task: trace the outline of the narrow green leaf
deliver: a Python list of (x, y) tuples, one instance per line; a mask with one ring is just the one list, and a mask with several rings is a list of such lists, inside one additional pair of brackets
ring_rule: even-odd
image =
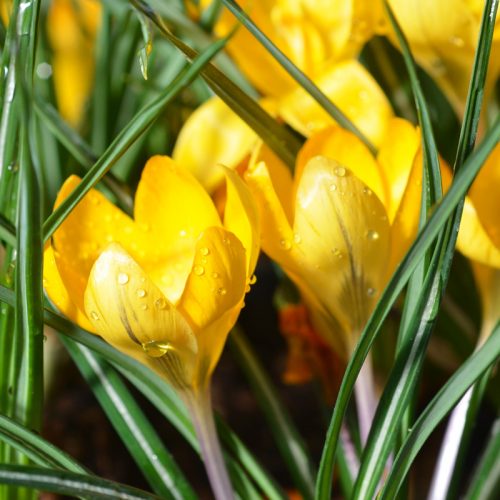
[(181, 72), (176, 80), (151, 103), (138, 112), (128, 126), (123, 129), (74, 190), (46, 220), (43, 227), (45, 241), (47, 241), (71, 211), (82, 198), (106, 173), (127, 150), (151, 125), (162, 112), (167, 104), (192, 82), (203, 68), (217, 52), (221, 50), (226, 42), (225, 38), (214, 44), (193, 61), (189, 67)]
[(292, 421), (290, 416), (286, 411), (271, 381), (264, 370), (240, 328), (234, 327), (229, 338), (229, 344), (249, 382), (260, 406), (266, 417), (270, 429), (282, 456), (296, 485), (304, 499), (312, 499), (314, 494), (314, 483), (315, 471), (303, 441)]
[(74, 459), (37, 434), (32, 432), (15, 421), (3, 415), (0, 415), (0, 439), (6, 442), (13, 447), (39, 465), (51, 468), (59, 468), (74, 472), (87, 473), (86, 469), (75, 461)]
[(464, 498), (466, 500), (496, 500), (500, 487), (500, 461), (498, 458), (500, 455), (500, 419), (497, 419), (494, 423), (486, 448), (481, 458), (475, 471), (474, 477)]
[(0, 239), (4, 241), (11, 246), (16, 246), (15, 228), (10, 222), (4, 215), (0, 213)]
[(300, 87), (304, 88), (323, 109), (342, 127), (352, 132), (369, 148), (372, 153), (376, 153), (376, 148), (336, 105), (315, 85), (313, 81), (298, 68), (256, 25), (237, 3), (232, 0), (222, 0), (225, 6), (264, 47), (298, 84)]
[(500, 118), (498, 118), (474, 153), (466, 160), (463, 167), (457, 174), (449, 190), (437, 206), (427, 222), (420, 232), (386, 287), (365, 328), (349, 362), (343, 379), (326, 438), (316, 486), (316, 499), (330, 498), (331, 488), (331, 477), (338, 440), (342, 422), (358, 374), (373, 342), (379, 332), (385, 318), (414, 270), (464, 195), (487, 158), (500, 139)]
[(0, 464), (0, 483), (5, 484), (22, 486), (33, 489), (95, 500), (107, 499), (140, 500), (160, 500), (160, 497), (138, 489), (118, 483), (93, 476), (68, 471), (52, 470), (34, 467)]
[(157, 494), (166, 499), (195, 499), (196, 495), (189, 485), (183, 474), (164, 446), (160, 438), (138, 406), (131, 394), (115, 371), (97, 355), (85, 347), (79, 345), (69, 338), (61, 337), (62, 341), (85, 378), (89, 384), (122, 440), (151, 486)]
[(398, 454), (380, 496), (380, 500), (386, 500), (394, 498), (402, 481), (419, 451), (431, 433), (457, 403), (469, 388), (491, 365), (497, 361), (500, 354), (500, 324), (498, 324), (483, 346), (470, 357), (457, 371), (442, 388), (429, 404), (414, 425)]

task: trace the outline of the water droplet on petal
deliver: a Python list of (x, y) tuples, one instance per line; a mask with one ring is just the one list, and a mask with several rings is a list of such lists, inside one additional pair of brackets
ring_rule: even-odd
[(96, 321), (99, 320), (99, 314), (98, 316), (97, 312), (93, 311), (90, 314), (91, 318)]
[(215, 272), (212, 273), (212, 278), (216, 279), (219, 278), (219, 273)]
[(167, 342), (165, 343), (163, 342), (152, 341), (141, 344), (143, 349), (146, 354), (154, 358), (158, 358), (166, 354), (168, 350), (172, 349), (171, 345)]
[(127, 284), (129, 282), (129, 278), (128, 274), (124, 273), (119, 273), (117, 278), (118, 284), (123, 285)]
[(363, 189), (363, 193), (366, 195), (371, 196), (373, 193), (371, 189), (367, 187), (364, 187)]
[(144, 311), (148, 309), (148, 305), (146, 304), (142, 304), (141, 309), (144, 310)]
[(205, 270), (203, 266), (197, 265), (195, 266), (194, 266), (193, 270), (196, 276), (202, 276), (204, 274)]
[(221, 287), (217, 289), (217, 294), (223, 296), (227, 294), (227, 290), (223, 287)]
[(187, 236), (187, 231), (183, 229), (179, 231), (179, 232), (180, 237), (184, 237), (183, 238)]
[(367, 290), (367, 293), (368, 297), (374, 297), (376, 294), (376, 289), (375, 289), (371, 287), (370, 286)]
[(285, 239), (281, 239), (280, 242), (280, 246), (285, 250), (289, 250), (291, 249), (291, 245), (290, 241), (289, 241)]
[(344, 177), (347, 175), (347, 171), (344, 167), (340, 166), (339, 166), (334, 169), (334, 171), (335, 175), (339, 177)]
[(370, 241), (374, 241), (378, 240), (380, 236), (378, 232), (374, 230), (369, 230), (367, 233), (367, 237)]
[(154, 303), (155, 307), (158, 309), (162, 309), (166, 308), (167, 304), (166, 300), (164, 298), (160, 297), (161, 298), (156, 299)]
[(200, 250), (200, 254), (204, 256), (208, 256), (210, 254), (210, 250), (206, 247), (202, 247)]
[(456, 47), (461, 48), (465, 46), (465, 42), (464, 39), (459, 36), (455, 36), (457, 35), (450, 37), (449, 42)]
[(143, 289), (138, 289), (136, 293), (139, 298), (144, 298), (147, 294), (147, 292)]
[(337, 190), (337, 186), (335, 184), (331, 184), (329, 187), (329, 191), (332, 192), (336, 191)]
[(300, 235), (301, 234), (295, 233), (293, 238), (295, 243), (300, 244), (302, 241), (302, 239)]

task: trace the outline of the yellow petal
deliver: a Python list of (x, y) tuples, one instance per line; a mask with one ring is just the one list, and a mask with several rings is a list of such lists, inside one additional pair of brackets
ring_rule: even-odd
[[(139, 227), (125, 214), (110, 202), (99, 192), (93, 189), (85, 196), (69, 215), (55, 233), (52, 239), (52, 243), (55, 253), (55, 258), (62, 281), (71, 299), (80, 310), (84, 312), (83, 297), (85, 288), (91, 268), (95, 261), (106, 245), (116, 240), (139, 262), (143, 261), (150, 248), (147, 232)], [(65, 182), (57, 196), (55, 207), (59, 206), (81, 181), (77, 176), (71, 176)]]
[(51, 302), (56, 306), (59, 311), (83, 328), (89, 331), (94, 331), (83, 310), (79, 309), (70, 296), (60, 276), (56, 263), (53, 249), (49, 244), (44, 252), (43, 285), (46, 292)]
[(488, 338), (497, 323), (500, 319), (500, 269), (486, 266), (473, 261), (472, 267), (480, 295), (482, 304), (482, 322), (480, 336), (478, 340), (478, 347)]
[(225, 168), (227, 197), (224, 215), (224, 227), (236, 235), (242, 244), (246, 251), (247, 267), (247, 275), (250, 276), (254, 271), (259, 253), (260, 245), (260, 216), (254, 199), (251, 194), (248, 187), (236, 172)]
[(471, 188), (469, 195), (482, 225), (495, 246), (500, 249), (500, 225), (499, 221), (500, 207), (500, 145), (497, 145), (486, 161)]
[(281, 201), (273, 184), (269, 171), (264, 162), (259, 162), (251, 167), (247, 172), (245, 177), (255, 198), (261, 214), (261, 241), (262, 249), (274, 260), (284, 267), (294, 268), (294, 264), (289, 252), (293, 244), (293, 234), (289, 220), (286, 214)]
[(347, 345), (352, 348), (355, 337), (363, 326), (383, 287), (385, 270), (388, 261), (390, 240), (390, 230), (384, 207), (376, 195), (366, 190), (366, 186), (354, 174), (334, 160), (323, 157), (315, 157), (305, 166), (297, 192), (294, 229), (301, 242), (293, 248), (295, 259), (299, 262), (303, 277), (325, 305), (328, 312), (338, 320), (343, 327)]
[(387, 278), (389, 278), (406, 253), (417, 233), (419, 223), (421, 204), (423, 162), (422, 151), (419, 149), (414, 159), (403, 195), (391, 226), (391, 250), (390, 261), (387, 270)]
[(324, 156), (334, 160), (350, 170), (357, 177), (371, 189), (385, 205), (388, 196), (386, 193), (387, 188), (380, 167), (368, 149), (355, 135), (350, 132), (335, 126), (331, 127), (315, 134), (308, 139), (299, 153), (297, 160), (297, 165), (295, 175), (295, 182), (300, 182), (302, 171), (310, 159), (316, 156)]
[(500, 269), (500, 249), (495, 245), (482, 225), (474, 206), (470, 199), (466, 198), (459, 232), (457, 240), (457, 247), (461, 253), (471, 259), (480, 263)]
[[(331, 65), (313, 80), (316, 84), (347, 116), (367, 137), (373, 144), (379, 145), (386, 133), (387, 123), (393, 114), (390, 104), (382, 91), (374, 79), (355, 59)], [(279, 112), (286, 122), (304, 135), (308, 136), (334, 123), (332, 117), (303, 89), (298, 87), (282, 98), (279, 107)]]
[(250, 153), (257, 140), (256, 134), (218, 97), (213, 97), (196, 109), (185, 123), (178, 137), (173, 153), (173, 159), (192, 173), (209, 192), (213, 192), (223, 179), (224, 175), (218, 164), (222, 164), (231, 168), (238, 166)]
[(388, 124), (388, 132), (381, 143), (378, 154), (377, 159), (382, 169), (389, 188), (390, 199), (387, 207), (389, 219), (392, 224), (407, 185), (410, 174), (417, 151), (420, 145), (420, 132), (409, 122), (400, 118), (392, 118)]
[(136, 193), (134, 214), (137, 224), (148, 231), (156, 246), (154, 261), (150, 260), (145, 267), (147, 272), (172, 302), (176, 302), (182, 294), (184, 286), (192, 266), (195, 246), (199, 236), (206, 227), (221, 225), (220, 218), (210, 197), (193, 175), (168, 157), (156, 156), (147, 161)]
[(85, 293), (85, 311), (96, 332), (117, 349), (151, 366), (154, 359), (160, 357), (168, 351), (173, 349), (182, 361), (186, 379), (191, 379), (194, 368), (194, 361), (198, 348), (195, 336), (190, 326), (184, 318), (161, 292), (142, 269), (120, 245), (112, 242), (101, 254), (93, 266)]
[(273, 186), (290, 225), (293, 220), (293, 182), (291, 173), (289, 167), (264, 143), (261, 140), (254, 150), (249, 164), (253, 166), (261, 162), (265, 163)]

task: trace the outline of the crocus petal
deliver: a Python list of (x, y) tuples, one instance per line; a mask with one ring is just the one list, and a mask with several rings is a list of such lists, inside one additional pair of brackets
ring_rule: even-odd
[(247, 275), (250, 276), (254, 271), (259, 253), (260, 245), (260, 215), (254, 200), (248, 187), (235, 171), (225, 168), (227, 196), (224, 215), (224, 227), (228, 230), (235, 234), (246, 250), (247, 268)]
[(44, 288), (50, 300), (57, 308), (63, 314), (83, 328), (89, 331), (94, 331), (91, 324), (83, 311), (79, 309), (68, 293), (59, 273), (52, 247), (49, 245), (44, 252), (43, 283)]
[[(77, 205), (53, 235), (52, 244), (59, 273), (71, 299), (80, 310), (84, 312), (83, 297), (85, 288), (92, 265), (107, 244), (117, 240), (137, 261), (142, 262), (151, 248), (147, 232), (135, 224), (133, 220), (111, 203), (99, 191), (92, 189)], [(77, 176), (72, 176), (66, 180), (58, 194), (55, 205), (59, 206), (81, 181)]]
[(217, 96), (207, 101), (194, 111), (185, 123), (178, 137), (173, 153), (173, 159), (192, 173), (209, 192), (213, 192), (223, 179), (223, 171), (216, 165), (221, 164), (234, 169), (249, 155), (252, 148), (258, 140), (254, 131), (242, 120)]
[[(390, 104), (382, 91), (374, 79), (355, 59), (331, 65), (314, 79), (315, 84), (328, 96), (367, 137), (373, 144), (378, 145), (386, 133), (387, 123), (393, 114)], [(334, 123), (330, 115), (301, 87), (297, 87), (280, 101), (279, 112), (289, 124), (304, 135), (308, 136)]]
[(500, 207), (500, 196), (498, 196), (498, 189), (500, 185), (500, 145), (497, 145), (486, 161), (472, 186), (470, 190), (469, 195), (482, 225), (495, 246), (500, 249), (500, 225), (499, 221)]
[(500, 248), (495, 245), (484, 228), (473, 204), (469, 198), (466, 198), (457, 241), (457, 247), (461, 253), (473, 260), (489, 266), (495, 267), (500, 269)]
[(389, 188), (389, 197), (388, 204), (386, 205), (390, 222), (392, 223), (402, 199), (406, 187), (409, 179), (415, 156), (420, 145), (420, 132), (409, 122), (400, 118), (394, 118), (389, 121), (387, 128), (388, 132), (380, 145), (377, 159), (382, 169)]
[(293, 233), (288, 219), (280, 199), (274, 186), (269, 171), (264, 162), (259, 162), (251, 167), (247, 172), (245, 177), (257, 202), (261, 215), (261, 244), (264, 251), (274, 260), (278, 262), (283, 266), (295, 269), (295, 265), (290, 256), (289, 251), (293, 244)]
[(96, 332), (118, 349), (143, 362), (145, 358), (156, 358), (173, 349), (191, 372), (194, 368), (193, 361), (198, 348), (195, 336), (190, 326), (184, 318), (161, 292), (142, 269), (120, 245), (112, 242), (101, 254), (93, 266), (85, 293), (85, 311)]
[(186, 280), (191, 269), (196, 241), (204, 229), (211, 226), (221, 226), (220, 218), (210, 197), (193, 175), (168, 157), (156, 156), (148, 161), (144, 169), (136, 193), (134, 214), (136, 222), (149, 233), (156, 243), (155, 258), (150, 260), (145, 268), (147, 272), (172, 302), (176, 302), (182, 294)]
[(229, 310), (241, 303), (244, 295), (247, 282), (247, 270), (245, 251), (241, 243), (234, 234), (222, 228), (212, 227), (205, 230), (198, 239), (192, 267), (182, 296), (177, 307), (190, 322), (195, 331), (201, 331)]
[(494, 268), (489, 266), (485, 266), (476, 262), (472, 262), (472, 267), (480, 295), (482, 304), (482, 322), (480, 336), (478, 340), (478, 345), (481, 345), (489, 336), (500, 319), (500, 267)]
[(335, 126), (332, 126), (314, 135), (306, 141), (297, 158), (297, 163), (295, 175), (295, 183), (299, 182), (304, 168), (311, 158), (318, 156), (324, 156), (334, 160), (350, 170), (357, 177), (371, 189), (378, 197), (385, 204), (388, 197), (386, 193), (387, 189), (384, 180), (380, 167), (368, 149), (353, 133)]
[(422, 192), (423, 158), (421, 149), (419, 149), (414, 159), (403, 195), (398, 208), (391, 225), (391, 251), (390, 260), (387, 270), (387, 278), (389, 278), (406, 253), (417, 233), (420, 215)]
[(313, 283), (316, 291), (327, 305), (327, 309), (341, 324), (346, 335), (355, 335), (365, 323), (383, 284), (382, 275), (388, 261), (390, 240), (390, 229), (384, 207), (376, 195), (350, 171), (335, 161), (324, 157), (315, 157), (305, 166), (297, 191), (294, 229), (301, 242), (293, 249), (309, 284)]

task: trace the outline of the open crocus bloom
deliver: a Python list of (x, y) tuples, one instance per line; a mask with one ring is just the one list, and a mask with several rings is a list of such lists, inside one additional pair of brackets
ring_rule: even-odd
[(247, 173), (246, 178), (262, 209), (262, 248), (272, 258), (278, 262), (298, 287), (311, 312), (316, 329), (341, 356), (348, 357), (381, 291), (394, 268), (406, 251), (417, 230), (420, 207), (422, 167), (419, 131), (402, 119), (393, 119), (389, 125), (390, 132), (383, 142), (376, 159), (354, 134), (337, 127), (331, 127), (311, 137), (305, 144), (298, 156), (294, 180), (276, 158), (264, 150)]
[[(253, 0), (246, 2), (239, 2), (262, 32), (295, 64), (306, 74), (313, 79), (332, 63), (356, 57), (363, 45), (374, 33), (383, 17), (382, 3), (378, 0), (371, 2), (363, 0)], [(227, 48), (241, 69), (264, 95), (278, 97), (296, 87), (295, 82), (258, 41), (244, 28), (240, 28), (228, 43)], [(226, 36), (238, 22), (227, 9), (223, 9), (215, 27), (216, 35)], [(207, 0), (202, 5), (210, 4)]]
[(73, 126), (79, 125), (84, 107), (93, 84), (94, 74), (94, 44), (101, 17), (101, 7), (100, 2), (93, 0), (52, 0), (48, 14), (48, 37), (53, 50), (53, 58), (52, 63), (55, 93), (61, 116)]
[[(477, 45), (484, 2), (477, 0), (388, 0), (402, 29), (410, 44), (412, 52), (417, 60), (441, 87), (456, 110), (462, 115), (466, 100), (475, 52)], [(487, 99), (500, 73), (500, 40), (499, 17), (494, 35), (485, 91)]]
[[(157, 156), (148, 161), (137, 189), (133, 220), (124, 214), (96, 190), (90, 190), (53, 235), (51, 246), (45, 250), (44, 284), (48, 296), (61, 311), (83, 327), (100, 335), (119, 350), (137, 359), (165, 377), (178, 389), (196, 389), (205, 386), (217, 362), (229, 331), (237, 320), (257, 260), (259, 225), (258, 215), (247, 187), (235, 172), (226, 169), (227, 199), (222, 222), (210, 198), (194, 177), (168, 157)], [(56, 208), (81, 181), (74, 176), (66, 181), (57, 197)]]

